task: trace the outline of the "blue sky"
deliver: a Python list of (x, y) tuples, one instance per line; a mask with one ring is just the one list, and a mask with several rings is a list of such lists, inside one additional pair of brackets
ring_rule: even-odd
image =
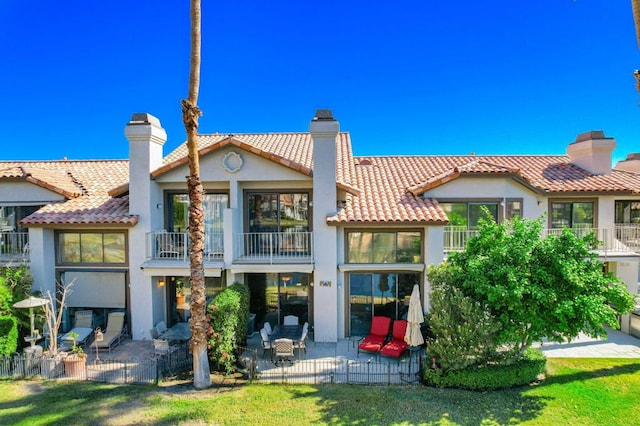
[[(425, 0), (389, 2), (363, 1), (203, 1), (202, 77), (199, 104), (205, 115), (200, 120), (200, 133), (226, 133), (306, 131), (316, 108), (331, 108), (342, 129), (351, 133), (355, 154), (563, 154), (578, 133), (598, 129), (617, 139), (615, 161), (640, 150), (640, 107), (632, 73), (640, 64), (629, 0), (501, 0), (471, 1)], [(28, 159), (96, 159), (129, 157), (123, 129), (133, 112), (149, 112), (159, 118), (169, 135), (165, 154), (185, 140), (179, 103), (187, 94), (189, 50), (189, 1), (115, 0), (101, 2), (0, 0), (0, 116), (1, 160)]]

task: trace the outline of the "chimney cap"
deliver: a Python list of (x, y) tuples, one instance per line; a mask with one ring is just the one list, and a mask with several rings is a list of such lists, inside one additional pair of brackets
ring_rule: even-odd
[(330, 121), (334, 120), (333, 114), (331, 109), (317, 109), (315, 115), (313, 119), (315, 121), (323, 120), (324, 121)]
[(640, 160), (640, 153), (629, 153), (626, 158), (626, 160)]
[(161, 127), (160, 120), (154, 116), (148, 113), (134, 113), (131, 119), (127, 125), (152, 125), (159, 128)]
[(600, 130), (593, 130), (595, 131), (590, 131), (579, 134), (576, 138), (575, 143), (582, 142), (590, 140), (605, 139), (612, 139), (605, 136), (604, 131)]

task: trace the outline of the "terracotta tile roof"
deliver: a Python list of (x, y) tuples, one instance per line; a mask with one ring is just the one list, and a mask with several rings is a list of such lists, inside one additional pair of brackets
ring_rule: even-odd
[(461, 176), (492, 175), (503, 178), (509, 176), (531, 189), (546, 195), (574, 193), (604, 193), (635, 194), (640, 193), (640, 174), (614, 170), (610, 175), (594, 175), (572, 164), (567, 156), (409, 156), (353, 157), (357, 176), (356, 186), (362, 190), (361, 197), (347, 196), (346, 206), (328, 220), (333, 223), (371, 223), (426, 222), (435, 223), (449, 221), (435, 199), (424, 198), (423, 194), (429, 190)]
[[(232, 145), (302, 173), (308, 176), (313, 176), (313, 143), (310, 133), (262, 133), (260, 134), (221, 134), (199, 135), (198, 142), (199, 152), (201, 156), (220, 149), (226, 146)], [(336, 182), (341, 188), (356, 194), (358, 190), (353, 184), (354, 180), (354, 173), (353, 162), (347, 160), (352, 158), (350, 137), (348, 133), (340, 132), (336, 149), (337, 159)], [(163, 165), (152, 173), (153, 178), (188, 163), (186, 142), (164, 157)]]
[(77, 161), (65, 160), (63, 161), (0, 162), (0, 179), (21, 179), (50, 190), (65, 197), (66, 201), (49, 204), (23, 220), (24, 224), (28, 226), (78, 224), (101, 224), (134, 225), (137, 221), (137, 216), (128, 214), (128, 197), (111, 198), (108, 192), (128, 182), (128, 160)]
[(72, 198), (82, 195), (82, 188), (74, 180), (72, 176), (64, 170), (48, 168), (41, 163), (34, 164), (32, 163), (26, 163), (19, 165), (10, 165), (5, 163), (0, 166), (7, 165), (7, 169), (0, 169), (0, 179), (9, 179), (26, 181), (68, 198)]
[(438, 205), (437, 201), (416, 196), (406, 191), (406, 188), (417, 183), (413, 178), (414, 170), (413, 157), (357, 157), (353, 159), (357, 182), (357, 187), (361, 189), (361, 196), (355, 196), (348, 194), (344, 208), (340, 209), (337, 214), (327, 219), (329, 223), (389, 224), (394, 223), (443, 223), (448, 221), (446, 214)]
[(456, 178), (464, 174), (476, 174), (499, 175), (510, 174), (525, 183), (538, 192), (548, 195), (578, 192), (609, 193), (637, 193), (640, 189), (640, 175), (615, 170), (609, 175), (594, 175), (571, 163), (568, 156), (556, 155), (506, 156), (416, 156), (414, 162), (416, 166), (414, 173), (416, 183), (406, 188), (417, 194), (422, 193), (438, 185), (438, 180), (446, 180), (446, 177)]

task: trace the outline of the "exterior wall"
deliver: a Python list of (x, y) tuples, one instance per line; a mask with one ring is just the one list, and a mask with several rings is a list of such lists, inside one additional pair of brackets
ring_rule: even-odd
[(28, 182), (12, 182), (10, 183), (4, 183), (0, 184), (0, 204), (8, 206), (43, 204), (58, 201), (62, 201), (66, 198), (60, 195)]
[[(610, 262), (609, 265), (609, 270), (617, 277), (626, 284), (629, 293), (638, 295), (638, 270), (639, 264), (637, 259), (633, 259), (635, 260)], [(621, 331), (628, 334), (630, 333), (630, 315), (623, 315), (620, 320)]]
[(310, 130), (314, 143), (313, 151), (314, 161), (313, 190), (313, 204), (314, 258), (315, 264), (313, 297), (314, 311), (314, 339), (318, 342), (336, 342), (338, 337), (338, 282), (336, 249), (337, 245), (337, 228), (327, 225), (326, 216), (335, 214), (337, 210), (336, 169), (336, 142), (339, 130), (339, 123), (332, 119), (314, 119), (310, 125)]
[(44, 293), (48, 291), (54, 294), (56, 289), (55, 260), (55, 248), (54, 233), (52, 229), (44, 228), (29, 228), (30, 260), (30, 270), (34, 280), (32, 291), (40, 291)]
[(166, 139), (166, 134), (159, 122), (155, 123), (151, 122), (140, 124), (133, 121), (126, 126), (125, 133), (129, 141), (130, 160), (129, 185), (130, 213), (138, 216), (138, 224), (129, 231), (130, 299), (129, 311), (132, 327), (131, 333), (134, 340), (150, 339), (149, 331), (154, 325), (154, 305), (149, 301), (154, 301), (154, 282), (151, 276), (147, 276), (140, 267), (146, 259), (146, 234), (153, 230), (162, 229), (163, 225), (162, 192), (156, 182), (150, 178), (150, 172), (162, 164), (162, 147)]
[(506, 179), (501, 178), (489, 177), (475, 178), (469, 177), (461, 177), (431, 190), (425, 193), (424, 197), (429, 198), (435, 198), (439, 200), (454, 199), (458, 199), (462, 201), (470, 199), (490, 199), (523, 198), (523, 216), (529, 218), (537, 218), (546, 212), (547, 204), (544, 196), (536, 193), (519, 183), (510, 178)]

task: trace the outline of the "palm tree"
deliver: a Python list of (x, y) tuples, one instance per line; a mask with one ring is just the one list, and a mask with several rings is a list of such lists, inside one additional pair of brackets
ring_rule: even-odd
[[(636, 37), (639, 48), (640, 48), (640, 0), (631, 0), (635, 27), (636, 33)], [(636, 87), (640, 94), (640, 70), (637, 70), (633, 73), (637, 80)]]
[(209, 325), (206, 315), (205, 283), (203, 262), (204, 228), (203, 220), (204, 216), (202, 203), (203, 189), (200, 178), (199, 159), (197, 139), (198, 127), (198, 120), (202, 113), (197, 104), (200, 80), (201, 44), (201, 0), (190, 0), (191, 29), (191, 44), (188, 98), (182, 101), (182, 109), (183, 121), (187, 135), (188, 156), (190, 173), (187, 181), (189, 200), (189, 226), (191, 302), (190, 301), (191, 316), (190, 325), (192, 333), (191, 348), (193, 356), (194, 388), (203, 389), (210, 387), (211, 382), (207, 351), (207, 338), (206, 331)]

